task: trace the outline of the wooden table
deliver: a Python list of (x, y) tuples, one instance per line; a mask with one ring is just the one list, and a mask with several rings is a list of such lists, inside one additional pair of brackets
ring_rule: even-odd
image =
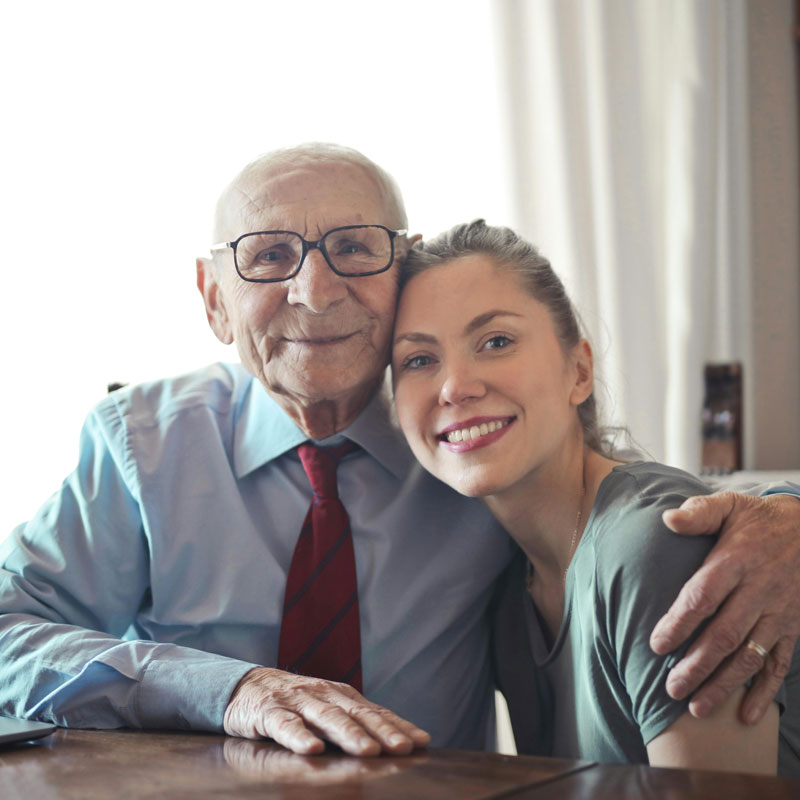
[(5, 800), (93, 800), (97, 798), (247, 798), (337, 800), (413, 800), (418, 798), (472, 800), (503, 797), (512, 799), (657, 797), (662, 798), (800, 798), (800, 781), (627, 766), (613, 767), (582, 762), (447, 750), (420, 751), (409, 756), (359, 759), (334, 751), (318, 757), (299, 757), (270, 742), (241, 740), (212, 734), (127, 731), (90, 731), (61, 729), (48, 738), (0, 749), (0, 799)]

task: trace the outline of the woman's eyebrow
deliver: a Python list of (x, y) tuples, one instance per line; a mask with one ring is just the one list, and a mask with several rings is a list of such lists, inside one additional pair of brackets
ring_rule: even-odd
[(409, 333), (404, 333), (397, 336), (394, 340), (394, 344), (397, 344), (402, 341), (407, 341), (415, 343), (420, 343), (435, 344), (437, 341), (436, 337), (432, 335), (419, 332), (411, 332)]
[[(514, 312), (500, 309), (496, 309), (478, 315), (465, 326), (464, 333), (469, 334), (489, 323), (495, 318), (499, 316), (505, 316), (521, 318), (524, 315)], [(407, 341), (415, 343), (437, 344), (438, 340), (434, 335), (421, 332), (411, 332), (407, 333), (403, 333), (395, 337), (394, 344), (397, 344), (402, 341)]]
[(467, 334), (471, 333), (492, 321), (495, 317), (500, 316), (522, 317), (522, 314), (500, 309), (496, 309), (484, 313), (477, 316), (465, 326), (464, 332)]

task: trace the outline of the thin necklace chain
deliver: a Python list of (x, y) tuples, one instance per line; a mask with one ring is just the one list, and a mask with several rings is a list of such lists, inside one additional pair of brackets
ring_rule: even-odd
[[(579, 503), (576, 518), (575, 526), (572, 534), (567, 563), (562, 574), (562, 589), (565, 588), (567, 572), (576, 548), (578, 530), (579, 530), (582, 517), (582, 508), (585, 497), (586, 486), (584, 481), (582, 487), (581, 497)], [(527, 578), (526, 582), (529, 593), (531, 592), (533, 583), (534, 574), (532, 565), (529, 560), (527, 568)]]
[(565, 587), (567, 572), (573, 556), (576, 545), (578, 531), (579, 529), (582, 516), (582, 508), (585, 495), (585, 481), (584, 483), (578, 508), (575, 525), (571, 538), (571, 542), (566, 565), (562, 575), (562, 587)]

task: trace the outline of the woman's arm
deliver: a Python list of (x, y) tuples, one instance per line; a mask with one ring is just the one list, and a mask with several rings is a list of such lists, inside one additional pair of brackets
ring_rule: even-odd
[(745, 725), (739, 720), (738, 709), (745, 691), (741, 688), (731, 694), (714, 715), (703, 719), (697, 719), (687, 712), (646, 745), (651, 766), (673, 767), (752, 773), (775, 775), (777, 770), (778, 750), (778, 708), (774, 702), (756, 725)]
[[(644, 741), (648, 760), (657, 765), (775, 773), (777, 765), (778, 723), (775, 703), (771, 703), (768, 719), (751, 727), (737, 719), (737, 710), (746, 691), (741, 685), (720, 707), (720, 711), (701, 720), (691, 717), (688, 700), (674, 702), (666, 690), (666, 678), (689, 644), (670, 656), (656, 656), (650, 648), (649, 635), (655, 622), (664, 615), (677, 588), (687, 581), (707, 557), (714, 540), (703, 536), (678, 537), (662, 522), (662, 511), (679, 506), (687, 494), (695, 494), (695, 478), (662, 465), (644, 464), (628, 466), (624, 473), (629, 480), (617, 486), (607, 512), (595, 522), (603, 527), (595, 533), (598, 588), (597, 597), (603, 616), (598, 630), (603, 636), (605, 647), (617, 669), (630, 703), (630, 715)], [(765, 672), (775, 657), (771, 654), (766, 662), (758, 658)], [(792, 713), (794, 697), (787, 691), (788, 713)]]

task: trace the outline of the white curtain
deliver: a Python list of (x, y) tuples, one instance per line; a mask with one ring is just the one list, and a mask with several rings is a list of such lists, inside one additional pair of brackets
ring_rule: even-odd
[(504, 42), (516, 183), (517, 227), (549, 257), (580, 309), (595, 348), (606, 393), (600, 392), (607, 421), (627, 424), (636, 442), (655, 458), (692, 470), (699, 469), (703, 362), (735, 360), (749, 362), (749, 240), (748, 221), (746, 11), (743, 0), (503, 0), (495, 4), (500, 40)]

